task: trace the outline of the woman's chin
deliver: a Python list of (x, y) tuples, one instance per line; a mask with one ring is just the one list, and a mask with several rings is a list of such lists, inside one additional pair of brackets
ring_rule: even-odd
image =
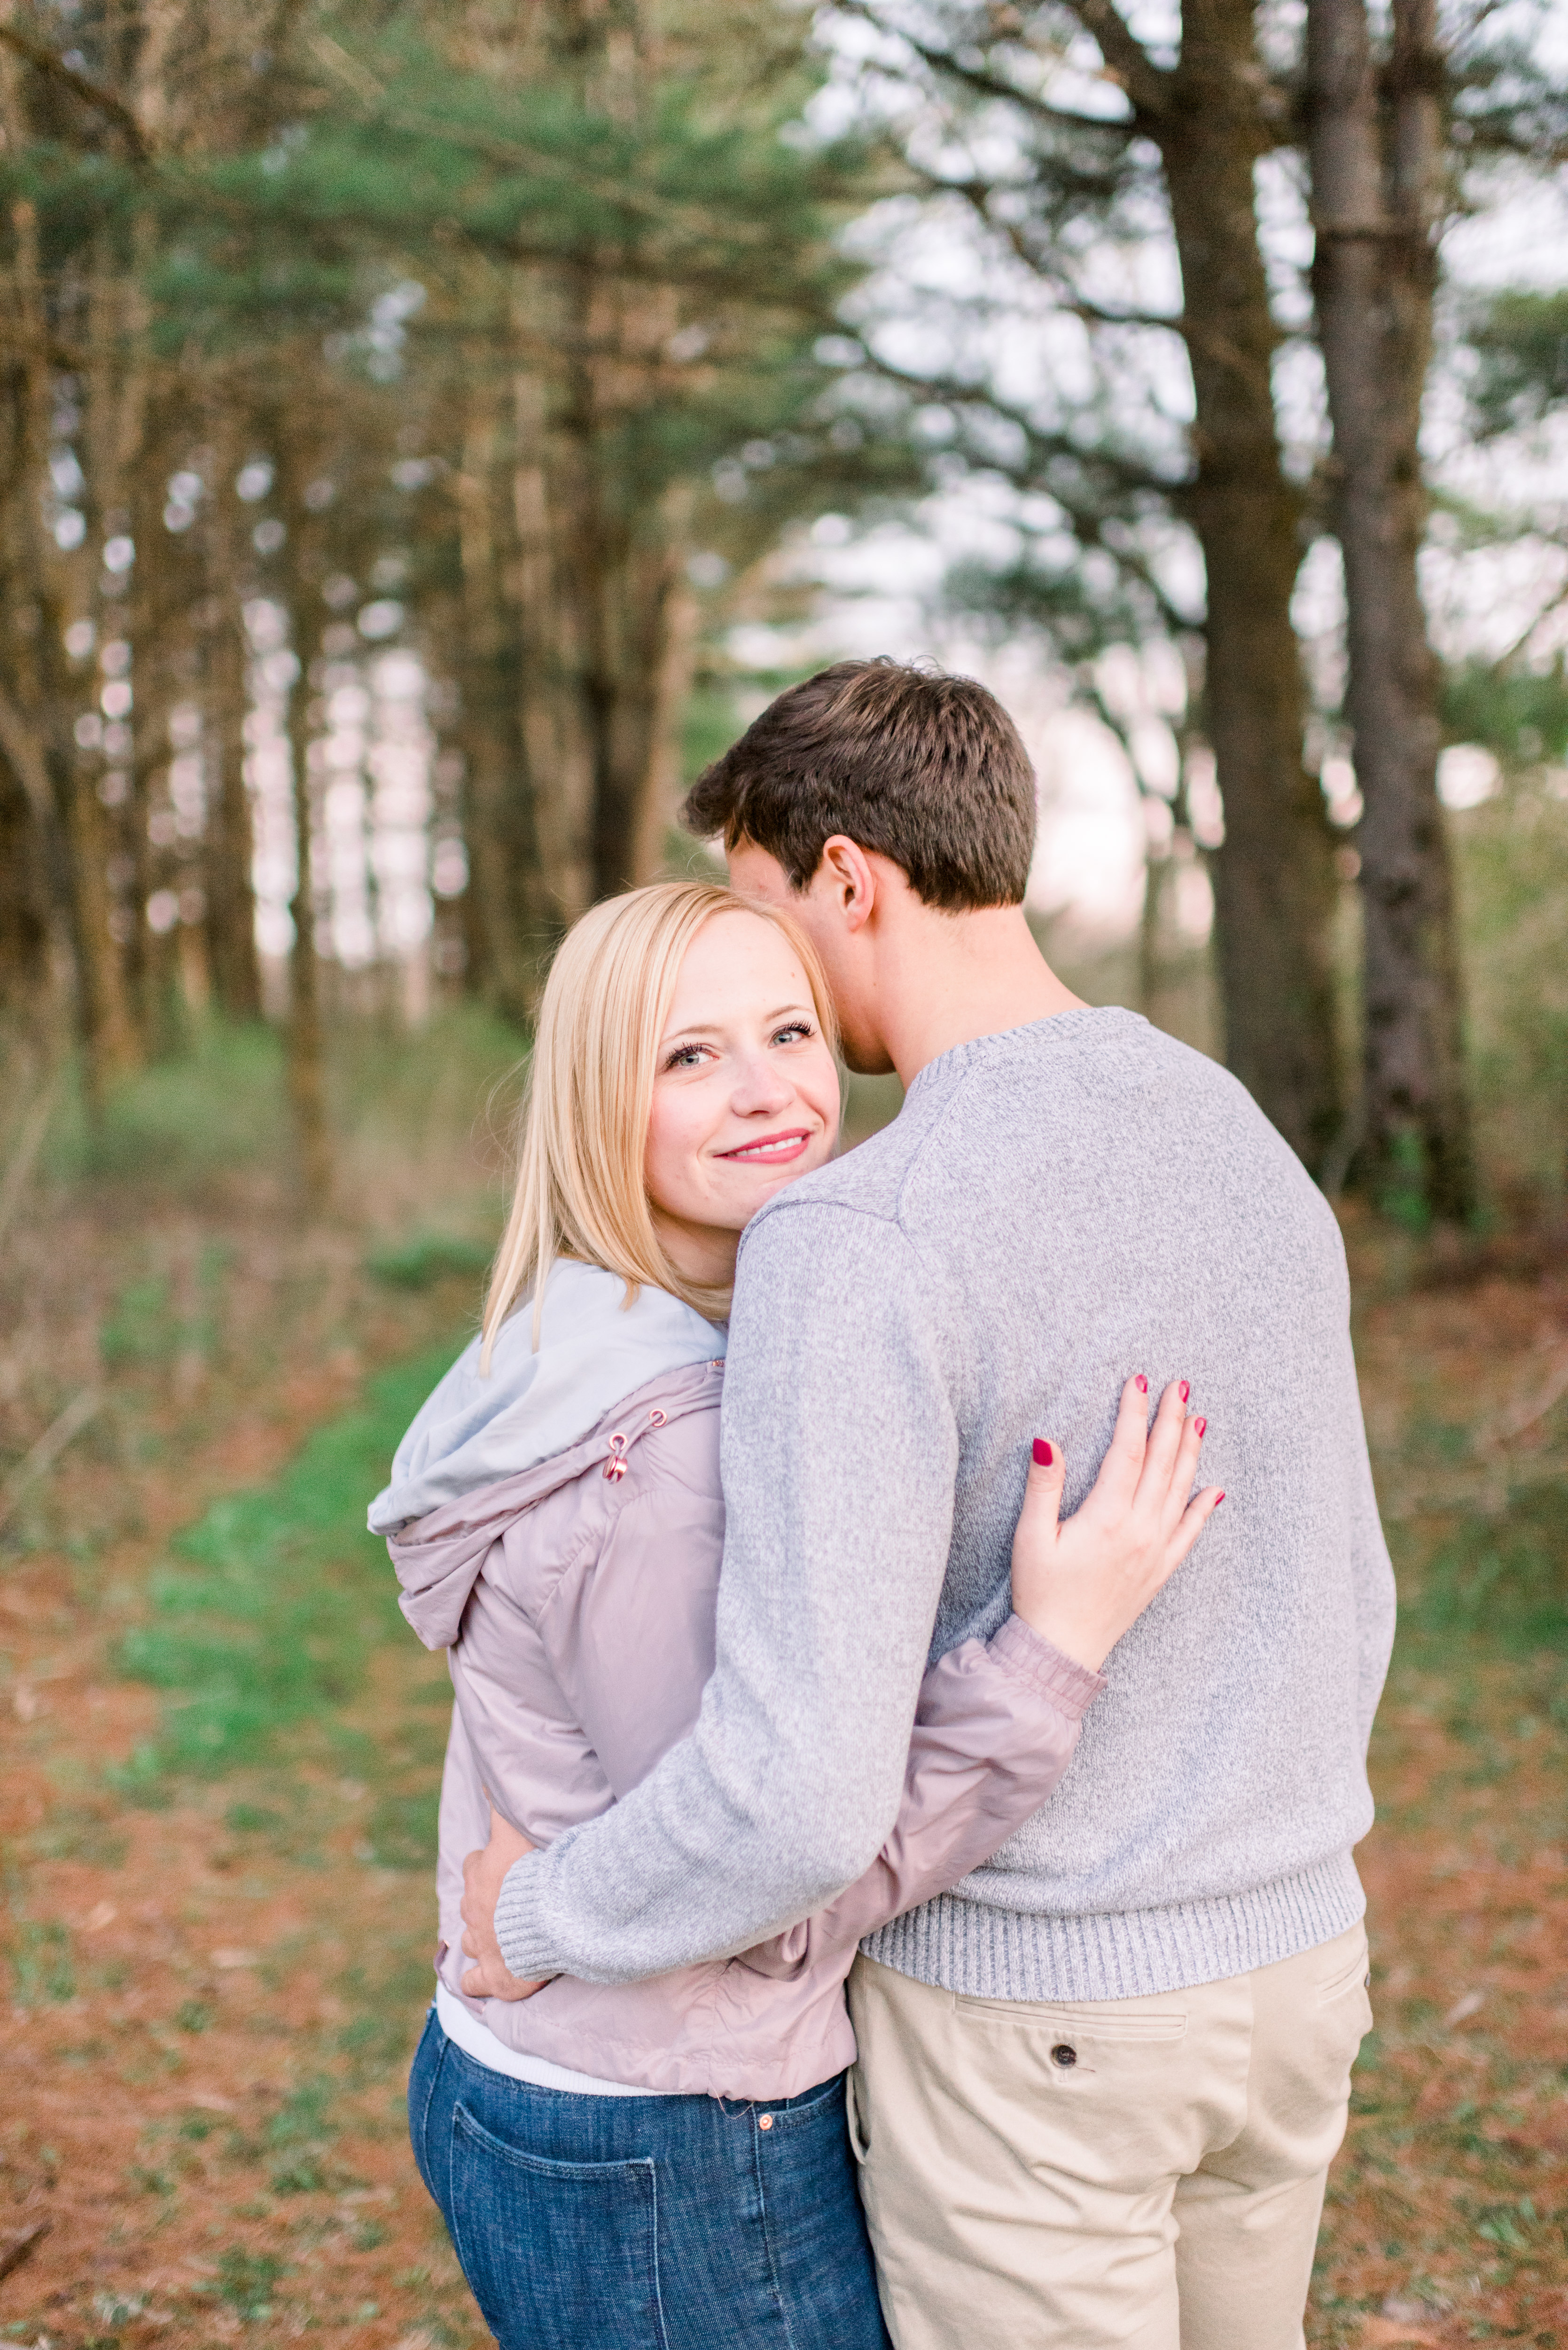
[(798, 1159), (765, 1170), (756, 1170), (754, 1182), (757, 1208), (761, 1207), (766, 1201), (826, 1164), (831, 1156), (831, 1148), (805, 1151)]
[(749, 1170), (744, 1178), (727, 1187), (722, 1215), (715, 1215), (714, 1221), (738, 1232), (773, 1199), (813, 1169), (810, 1162), (763, 1170)]
[(832, 1156), (832, 1142), (818, 1142), (797, 1159), (772, 1165), (737, 1166), (733, 1161), (722, 1162), (723, 1174), (711, 1173), (705, 1183), (706, 1201), (701, 1211), (686, 1211), (692, 1223), (739, 1233), (772, 1198), (826, 1163)]

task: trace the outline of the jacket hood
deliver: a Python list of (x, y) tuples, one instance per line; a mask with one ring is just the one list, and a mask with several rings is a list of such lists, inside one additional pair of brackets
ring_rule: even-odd
[(656, 1377), (722, 1356), (725, 1333), (670, 1294), (644, 1284), (628, 1308), (625, 1281), (599, 1267), (563, 1259), (553, 1266), (546, 1281), (539, 1347), (532, 1347), (532, 1305), (521, 1305), (498, 1332), (488, 1377), (479, 1373), (481, 1338), (476, 1336), (432, 1391), (396, 1450), (390, 1482), (369, 1508), (369, 1531), (386, 1535), (464, 1495), (518, 1476), (580, 1441), (618, 1401)]
[[(607, 1459), (609, 1434), (626, 1429), (617, 1448), (624, 1459), (655, 1420), (664, 1427), (693, 1409), (711, 1409), (717, 1399), (716, 1375), (723, 1362), (711, 1352), (701, 1364), (661, 1372), (631, 1394), (618, 1396), (582, 1438), (527, 1470), (464, 1493), (388, 1538), (388, 1549), (402, 1588), (399, 1607), (427, 1648), (448, 1648), (457, 1639), (469, 1595), (492, 1546), (519, 1513)], [(706, 1324), (711, 1349), (717, 1334)]]

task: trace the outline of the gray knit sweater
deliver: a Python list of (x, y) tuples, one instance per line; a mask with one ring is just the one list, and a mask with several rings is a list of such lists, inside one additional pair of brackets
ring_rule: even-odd
[(774, 1200), (744, 1235), (726, 1377), (722, 1465), (728, 1517), (714, 1671), (697, 1727), (628, 1798), (511, 1871), (496, 1922), (514, 1970), (622, 1981), (742, 1950), (830, 1899), (869, 1864), (895, 1819), (919, 1685), (929, 1659), (1000, 1625), (1008, 1610), (1009, 1552), (1033, 1433), (1065, 1446), (1069, 1510), (1093, 1482), (1126, 1376), (1187, 1377), (1210, 1427), (1201, 1471), (1228, 1499), (1173, 1581), (1113, 1652), (1075, 1758), (1050, 1802), (980, 1872), (872, 1937), (871, 1954), (908, 1974), (975, 1996), (1088, 2000), (1167, 1991), (1282, 1959), (1340, 1933), (1364, 1908), (1351, 1852), (1373, 1817), (1364, 1753), (1391, 1645), (1395, 1592), (1372, 1488), (1347, 1327), (1347, 1279), (1336, 1221), (1300, 1165), (1234, 1078), (1125, 1011), (1079, 1010), (955, 1048), (920, 1073), (892, 1127)]

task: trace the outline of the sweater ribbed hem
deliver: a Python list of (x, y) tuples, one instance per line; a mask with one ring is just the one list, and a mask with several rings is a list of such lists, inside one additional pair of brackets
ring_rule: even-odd
[(1241, 1895), (1214, 1897), (1131, 1912), (1034, 1916), (995, 1908), (954, 1893), (945, 1894), (881, 1928), (860, 1945), (868, 1957), (916, 1981), (968, 1996), (1020, 2001), (1103, 2001), (1170, 1992), (1249, 1972), (1330, 1941), (1364, 1916), (1366, 1902), (1349, 1849), (1296, 1874)]

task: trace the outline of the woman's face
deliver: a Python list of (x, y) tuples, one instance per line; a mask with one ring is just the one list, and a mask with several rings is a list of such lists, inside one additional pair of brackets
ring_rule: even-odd
[(710, 918), (686, 951), (658, 1054), (644, 1176), (657, 1229), (672, 1262), (687, 1277), (721, 1285), (732, 1278), (739, 1232), (767, 1200), (794, 1180), (827, 1161), (836, 1142), (839, 1112), (838, 1074), (832, 1053), (822, 1036), (806, 976), (784, 934), (769, 920), (739, 910)]

